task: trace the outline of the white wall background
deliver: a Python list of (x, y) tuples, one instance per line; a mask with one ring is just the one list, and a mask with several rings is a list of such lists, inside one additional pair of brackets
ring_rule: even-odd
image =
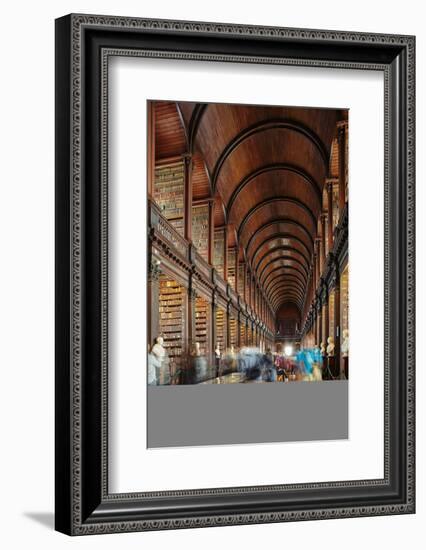
[(1, 156), (0, 235), (2, 265), (0, 291), (1, 376), (0, 389), (0, 503), (1, 513), (0, 541), (6, 549), (33, 547), (59, 549), (71, 546), (82, 548), (137, 548), (141, 546), (163, 548), (228, 548), (234, 545), (256, 548), (266, 545), (322, 549), (372, 547), (374, 543), (382, 548), (395, 549), (411, 544), (423, 534), (422, 525), (426, 519), (424, 462), (425, 456), (426, 379), (422, 362), (418, 361), (417, 389), (418, 433), (417, 455), (418, 515), (192, 530), (90, 537), (71, 539), (53, 531), (53, 447), (54, 259), (54, 197), (53, 193), (54, 121), (54, 18), (70, 12), (80, 12), (272, 25), (412, 34), (417, 34), (417, 141), (418, 275), (418, 330), (420, 345), (425, 331), (425, 261), (423, 236), (425, 232), (425, 160), (425, 107), (422, 99), (426, 94), (426, 34), (421, 2), (410, 2), (358, 0), (352, 2), (303, 0), (285, 3), (269, 0), (253, 3), (222, 0), (203, 2), (196, 0), (157, 0), (151, 3), (104, 0), (88, 0), (84, 3), (58, 0), (50, 2), (14, 2), (3, 7), (1, 41)]

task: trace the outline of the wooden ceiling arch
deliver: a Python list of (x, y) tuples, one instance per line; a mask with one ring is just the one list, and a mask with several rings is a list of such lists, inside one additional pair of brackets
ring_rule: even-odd
[(305, 285), (306, 285), (306, 281), (304, 273), (298, 268), (294, 266), (286, 264), (282, 264), (280, 265), (275, 267), (269, 271), (265, 277), (261, 282), (261, 284), (265, 289), (266, 290), (268, 283), (271, 279), (272, 275), (277, 273), (278, 270), (282, 271), (283, 269), (284, 268), (293, 270), (296, 273), (301, 277)]
[(265, 224), (258, 228), (250, 237), (246, 245), (247, 252), (249, 252), (250, 248), (257, 237), (265, 231), (269, 229), (275, 225), (287, 225), (292, 226), (293, 230), (297, 230), (301, 232), (307, 240), (305, 241), (305, 245), (309, 244), (311, 248), (310, 253), (312, 253), (314, 246), (314, 241), (310, 233), (303, 224), (296, 220), (288, 218), (276, 218), (269, 221)]
[[(274, 279), (273, 284), (270, 284), (270, 287), (266, 293), (266, 295), (268, 299), (269, 300), (275, 289), (282, 284), (285, 284), (285, 279), (280, 278), (278, 279)], [(292, 287), (295, 291), (300, 293), (300, 291), (304, 297), (305, 291), (305, 290), (300, 288), (300, 286), (287, 281), (288, 285)]]
[(302, 303), (298, 297), (290, 293), (289, 293), (285, 295), (284, 301), (280, 301), (284, 298), (282, 296), (278, 296), (272, 304), (273, 309), (276, 314), (278, 308), (279, 310), (283, 302), (288, 302), (291, 298), (295, 304), (296, 305), (297, 305), (299, 309), (302, 307)]
[(288, 203), (301, 210), (308, 215), (313, 224), (313, 229), (311, 235), (315, 233), (317, 219), (313, 212), (306, 204), (299, 200), (289, 196), (279, 196), (267, 199), (258, 204), (254, 207), (250, 209), (244, 217), (239, 226), (237, 232), (239, 237), (241, 236), (245, 226), (248, 220), (254, 216), (257, 212), (263, 208), (267, 207), (272, 204), (275, 204), (279, 202), (284, 203)]
[(298, 279), (290, 278), (291, 276), (287, 274), (288, 275), (283, 275), (281, 274), (273, 280), (268, 289), (268, 293), (272, 293), (275, 288), (283, 283), (285, 283), (292, 286), (293, 288), (297, 288), (303, 294), (305, 290), (304, 285), (302, 285)]
[[(289, 299), (287, 298), (283, 301), (279, 301), (279, 300), (275, 303), (273, 308), (276, 318), (278, 319), (279, 312), (282, 308), (283, 306), (291, 303), (292, 304), (296, 306), (299, 312), (303, 309), (303, 304), (298, 303), (293, 300), (295, 299)], [(296, 322), (300, 323), (301, 313), (298, 313), (298, 314), (294, 319)]]
[[(295, 258), (291, 256), (282, 256), (277, 258), (273, 258), (266, 263), (258, 275), (258, 279), (261, 284), (263, 284), (265, 278), (264, 276), (266, 272), (266, 278), (273, 270), (275, 265), (278, 264), (281, 266), (292, 266), (300, 272), (304, 277), (307, 281), (309, 272), (307, 268), (304, 263)], [(293, 264), (289, 264), (288, 262), (293, 262)]]
[(267, 294), (270, 287), (273, 282), (278, 278), (283, 276), (287, 277), (291, 277), (298, 280), (304, 290), (305, 290), (306, 286), (306, 280), (304, 276), (300, 272), (295, 270), (292, 266), (283, 266), (279, 273), (274, 272), (274, 276), (269, 279), (268, 283), (264, 283), (263, 287), (265, 291), (265, 294)]
[(285, 271), (280, 271), (279, 273), (275, 273), (268, 283), (265, 287), (265, 294), (267, 297), (271, 293), (273, 288), (282, 281), (287, 281), (290, 285), (290, 283), (296, 288), (300, 289), (304, 294), (306, 288), (305, 283), (301, 281), (297, 275), (292, 272)]
[(270, 295), (269, 300), (270, 304), (276, 304), (276, 301), (286, 299), (290, 295), (295, 298), (296, 298), (299, 305), (301, 308), (303, 305), (304, 297), (298, 292), (290, 288), (284, 286), (277, 289), (274, 293)]
[(189, 150), (192, 154), (194, 152), (194, 148), (197, 132), (204, 113), (208, 106), (208, 104), (204, 103), (197, 103), (193, 109), (191, 117), (188, 128), (188, 138)]
[(287, 295), (291, 293), (295, 295), (297, 295), (301, 302), (302, 304), (303, 302), (303, 294), (292, 287), (288, 286), (284, 283), (280, 286), (277, 286), (274, 290), (274, 291), (270, 293), (269, 297), (270, 303), (274, 302), (278, 295), (279, 297), (283, 291), (287, 291), (283, 294)]
[(260, 256), (258, 262), (254, 265), (253, 261), (253, 270), (257, 273), (262, 263), (268, 256), (272, 256), (276, 253), (281, 251), (288, 252), (292, 254), (296, 254), (298, 257), (303, 259), (307, 268), (309, 268), (310, 263), (307, 257), (297, 249), (295, 247), (286, 245), (280, 245), (267, 249), (263, 256)]
[[(270, 236), (266, 237), (256, 248), (251, 257), (251, 263), (254, 263), (258, 254), (260, 254), (263, 248), (272, 243), (279, 243), (285, 240), (291, 241), (291, 244), (288, 246), (293, 246), (297, 250), (302, 253), (303, 252), (294, 245), (299, 245), (304, 248), (304, 252), (307, 256), (311, 256), (311, 252), (306, 245), (304, 241), (290, 233), (283, 233), (275, 233)], [(269, 248), (272, 249), (273, 247)]]
[(260, 121), (249, 127), (244, 129), (238, 134), (226, 145), (218, 159), (212, 173), (212, 181), (213, 189), (215, 192), (217, 182), (222, 166), (230, 154), (245, 140), (258, 133), (273, 129), (273, 130), (286, 129), (299, 133), (311, 142), (318, 151), (327, 170), (328, 166), (328, 158), (327, 149), (318, 135), (309, 128), (297, 121), (289, 119), (276, 119), (270, 120)]
[(233, 191), (227, 205), (228, 218), (232, 210), (233, 205), (240, 193), (242, 193), (248, 184), (261, 175), (278, 171), (287, 172), (295, 174), (304, 180), (309, 184), (316, 195), (320, 204), (322, 200), (322, 190), (318, 183), (314, 180), (315, 179), (302, 169), (289, 163), (276, 163), (272, 164), (269, 164), (256, 169), (243, 178)]

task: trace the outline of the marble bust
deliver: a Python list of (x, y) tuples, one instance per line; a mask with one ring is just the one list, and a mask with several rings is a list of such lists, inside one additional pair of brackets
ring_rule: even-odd
[(164, 345), (163, 347), (164, 342), (163, 338), (160, 336), (161, 337), (157, 337), (155, 342), (156, 342), (152, 348), (152, 353), (161, 361), (165, 358), (166, 352)]
[(349, 353), (349, 331), (348, 329), (344, 329), (342, 333), (343, 339), (342, 345), (341, 348), (342, 356), (344, 357), (348, 357)]
[(329, 356), (334, 356), (334, 352), (335, 348), (334, 340), (332, 336), (329, 336), (327, 340), (327, 349), (326, 349), (328, 357)]
[(320, 349), (321, 355), (325, 355), (326, 354), (326, 350), (324, 342), (322, 341), (320, 344)]
[(198, 357), (201, 356), (200, 344), (199, 342), (195, 342), (194, 349), (193, 354), (194, 352), (194, 356)]

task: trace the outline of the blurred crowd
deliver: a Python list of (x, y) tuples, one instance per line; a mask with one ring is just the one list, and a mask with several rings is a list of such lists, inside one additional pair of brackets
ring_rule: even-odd
[(161, 357), (154, 349), (148, 356), (148, 384), (153, 385), (184, 384), (242, 382), (280, 382), (303, 381), (322, 381), (322, 371), (323, 355), (318, 347), (302, 349), (293, 353), (292, 348), (286, 348), (284, 353), (277, 353), (270, 350), (262, 351), (256, 347), (243, 347), (238, 350), (231, 346), (222, 353), (217, 346), (215, 350), (213, 362), (201, 353), (199, 345), (195, 344), (194, 348), (188, 356), (182, 358), (181, 367), (174, 377), (170, 376), (167, 354), (162, 353)]

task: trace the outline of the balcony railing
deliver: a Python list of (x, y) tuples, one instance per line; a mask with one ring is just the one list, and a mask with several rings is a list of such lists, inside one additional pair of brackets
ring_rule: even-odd
[(189, 243), (170, 223), (162, 214), (159, 208), (154, 202), (150, 201), (149, 204), (149, 224), (158, 234), (182, 256), (187, 260), (189, 259)]

